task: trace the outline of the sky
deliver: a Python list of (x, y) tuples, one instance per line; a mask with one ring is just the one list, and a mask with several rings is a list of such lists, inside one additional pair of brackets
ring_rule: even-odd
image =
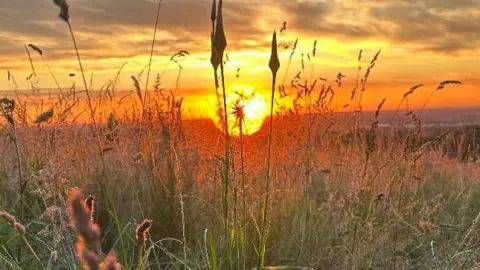
[[(426, 84), (408, 103), (413, 107), (420, 107), (439, 82), (446, 80), (458, 80), (464, 83), (460, 86), (452, 86), (436, 94), (429, 104), (432, 107), (465, 107), (480, 106), (478, 88), (480, 81), (480, 0), (240, 0), (224, 0), (225, 29), (228, 41), (227, 53), (229, 58), (226, 68), (227, 89), (253, 88), (261, 93), (268, 92), (271, 76), (268, 66), (272, 32), (279, 31), (285, 21), (288, 29), (279, 35), (281, 67), (279, 83), (288, 83), (301, 67), (303, 53), (306, 67), (303, 78), (327, 78), (329, 83), (334, 84), (336, 75), (340, 72), (345, 75), (344, 84), (339, 91), (342, 103), (348, 103), (348, 94), (356, 81), (359, 49), (363, 50), (362, 59), (363, 73), (377, 51), (382, 50), (369, 81), (369, 85), (364, 95), (364, 108), (373, 110), (383, 97), (387, 97), (386, 108), (395, 108), (404, 93), (413, 85)], [(113, 79), (121, 66), (126, 63), (120, 77), (120, 88), (127, 91), (133, 90), (132, 75), (138, 76), (148, 63), (158, 1), (150, 0), (68, 0), (71, 7), (71, 22), (74, 29), (87, 76), (92, 79), (94, 90), (100, 88), (108, 79)], [(152, 76), (162, 75), (162, 87), (176, 91), (179, 96), (184, 96), (191, 113), (195, 114), (195, 104), (211, 105), (214, 96), (213, 73), (210, 64), (211, 0), (164, 0), (161, 6), (156, 45), (152, 64)], [(29, 88), (25, 79), (32, 71), (24, 45), (32, 43), (42, 49), (46, 60), (62, 87), (68, 88), (75, 81), (80, 86), (79, 76), (72, 78), (67, 74), (79, 72), (67, 25), (58, 18), (58, 9), (51, 0), (1, 0), (0, 6), (0, 91), (8, 91), (13, 87), (7, 76), (8, 72), (13, 75), (20, 89)], [(40, 88), (55, 88), (55, 83), (38, 54), (31, 52)], [(178, 67), (169, 58), (181, 49), (191, 53), (179, 61), (183, 68), (178, 86), (176, 82)], [(286, 68), (294, 41), (299, 38), (297, 51), (286, 75)], [(315, 39), (317, 42), (316, 57), (307, 63), (307, 53), (311, 56)], [(144, 71), (140, 80), (143, 85), (146, 77)]]

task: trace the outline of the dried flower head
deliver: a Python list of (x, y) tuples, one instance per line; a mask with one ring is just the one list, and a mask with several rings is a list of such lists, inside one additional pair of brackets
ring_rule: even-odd
[(153, 221), (148, 219), (145, 219), (142, 223), (137, 226), (136, 231), (136, 238), (137, 242), (141, 244), (145, 242), (147, 238), (147, 234), (151, 228)]
[(59, 17), (66, 22), (69, 23), (70, 14), (69, 13), (69, 6), (66, 0), (53, 0), (53, 1), (60, 9)]
[(274, 76), (275, 77), (280, 67), (280, 62), (278, 57), (277, 44), (276, 34), (275, 30), (273, 34), (272, 45), (272, 49), (271, 56), (269, 64), (269, 66)]

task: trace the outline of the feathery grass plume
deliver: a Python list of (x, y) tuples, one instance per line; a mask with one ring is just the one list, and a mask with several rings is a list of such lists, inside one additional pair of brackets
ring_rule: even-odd
[(111, 113), (110, 113), (107, 119), (107, 129), (106, 140), (111, 143), (117, 144), (119, 143), (120, 133), (118, 120), (116, 118), (113, 112)]
[(90, 249), (95, 250), (99, 247), (100, 234), (100, 230), (97, 224), (92, 221), (90, 217), (90, 212), (86, 204), (82, 194), (79, 189), (75, 188), (70, 190), (68, 201), (68, 207), (72, 217), (72, 222), (77, 231), (77, 234), (79, 239), (79, 243), (83, 247)]
[(85, 204), (89, 212), (90, 219), (93, 220), (94, 220), (94, 217), (93, 217), (95, 209), (95, 197), (91, 195), (89, 195), (85, 200)]
[(38, 124), (45, 122), (46, 122), (54, 116), (54, 110), (52, 107), (51, 109), (47, 111), (42, 113), (38, 116), (34, 122)]
[(143, 108), (144, 101), (144, 97), (143, 97), (141, 92), (139, 83), (138, 79), (134, 76), (132, 74), (131, 79), (133, 80), (135, 89), (138, 97), (141, 103), (141, 104)]
[(135, 234), (135, 237), (137, 241), (137, 243), (142, 244), (147, 240), (147, 235), (152, 226), (153, 222), (153, 221), (149, 219), (145, 219), (142, 223), (137, 226)]
[(105, 259), (104, 260), (101, 267), (102, 270), (121, 270), (121, 266), (120, 265), (117, 261), (117, 258), (115, 253), (109, 253)]
[(280, 62), (278, 56), (278, 48), (276, 36), (276, 32), (274, 31), (272, 40), (271, 55), (269, 63), (269, 67), (272, 73), (271, 105), (268, 141), (267, 163), (266, 176), (266, 183), (265, 198), (263, 204), (263, 214), (262, 232), (259, 250), (260, 252), (259, 257), (258, 268), (261, 269), (263, 268), (265, 259), (265, 253), (266, 243), (268, 236), (268, 231), (267, 227), (268, 213), (270, 194), (270, 177), (271, 155), (272, 142), (273, 124), (273, 118), (276, 82), (277, 73), (280, 67)]
[(427, 105), (435, 94), (435, 93), (444, 89), (445, 89), (446, 86), (451, 85), (461, 85), (462, 83), (462, 82), (455, 80), (447, 80), (440, 82), (440, 83), (434, 91), (429, 95), (424, 104), (418, 116), (418, 117), (420, 120)]
[(69, 11), (69, 6), (66, 0), (53, 0), (53, 1), (60, 9), (59, 17), (66, 22), (69, 23), (70, 16)]
[(313, 51), (312, 54), (314, 58), (316, 56), (317, 46), (317, 40), (315, 40), (313, 48)]
[(38, 53), (40, 56), (43, 56), (43, 51), (37, 46), (33, 44), (28, 44), (28, 46)]
[(409, 96), (414, 94), (416, 90), (424, 86), (423, 84), (419, 84), (412, 87), (406, 92), (404, 94), (402, 98), (395, 111), (394, 117), (393, 118), (391, 122), (393, 125), (398, 115), (400, 108), (407, 99)]

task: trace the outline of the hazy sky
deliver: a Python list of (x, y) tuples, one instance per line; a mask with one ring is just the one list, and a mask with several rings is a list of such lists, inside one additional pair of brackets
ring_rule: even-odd
[[(283, 78), (293, 42), (299, 37), (299, 46), (288, 75), (292, 78), (301, 66), (301, 54), (311, 54), (314, 40), (318, 40), (317, 55), (311, 64), (307, 64), (305, 76), (326, 77), (333, 83), (337, 73), (341, 72), (347, 76), (343, 90), (346, 97), (356, 76), (358, 51), (363, 48), (363, 65), (367, 65), (378, 50), (382, 52), (370, 79), (371, 84), (365, 95), (365, 107), (374, 107), (383, 96), (388, 98), (387, 107), (394, 107), (404, 92), (414, 85), (422, 83), (427, 85), (411, 102), (413, 106), (421, 104), (438, 82), (449, 79), (463, 81), (465, 85), (452, 87), (435, 96), (431, 106), (463, 106), (480, 105), (478, 89), (480, 82), (480, 0), (264, 0), (260, 1), (242, 0), (225, 0), (225, 22), (228, 44), (227, 84), (236, 86), (249, 85), (261, 90), (269, 85), (270, 75), (268, 68), (271, 34), (287, 21), (287, 31), (280, 36), (282, 68), (279, 75)], [(128, 61), (121, 77), (121, 87), (126, 90), (132, 89), (131, 75), (137, 75), (147, 63), (158, 2), (143, 0), (68, 0), (71, 7), (71, 18), (88, 77), (92, 75), (95, 88), (100, 88), (107, 79), (112, 79), (120, 66)], [(10, 90), (7, 71), (12, 73), (20, 88), (26, 88), (28, 84), (25, 79), (32, 71), (23, 44), (33, 43), (44, 50), (46, 59), (63, 86), (67, 87), (73, 83), (68, 73), (79, 73), (65, 23), (58, 19), (58, 9), (51, 0), (1, 0), (0, 5), (0, 89)], [(153, 63), (153, 72), (163, 74), (163, 87), (174, 88), (178, 67), (169, 61), (171, 55), (180, 50), (191, 52), (181, 63), (184, 68), (178, 90), (182, 95), (202, 97), (205, 93), (212, 93), (213, 76), (209, 62), (210, 52), (210, 0), (164, 0), (160, 14), (159, 31)], [(53, 81), (37, 54), (32, 53), (41, 88), (54, 87)], [(238, 67), (240, 77), (236, 78)]]

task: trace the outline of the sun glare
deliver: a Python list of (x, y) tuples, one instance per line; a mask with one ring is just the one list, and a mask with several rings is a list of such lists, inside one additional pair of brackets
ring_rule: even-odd
[[(230, 134), (236, 136), (240, 135), (241, 129), (244, 135), (250, 135), (260, 130), (266, 117), (267, 117), (269, 110), (267, 99), (261, 92), (250, 86), (240, 85), (234, 85), (227, 95), (228, 125)], [(216, 121), (218, 129), (223, 130), (223, 121)], [(240, 123), (242, 123), (242, 130), (240, 127)], [(222, 111), (223, 113), (223, 106)]]

